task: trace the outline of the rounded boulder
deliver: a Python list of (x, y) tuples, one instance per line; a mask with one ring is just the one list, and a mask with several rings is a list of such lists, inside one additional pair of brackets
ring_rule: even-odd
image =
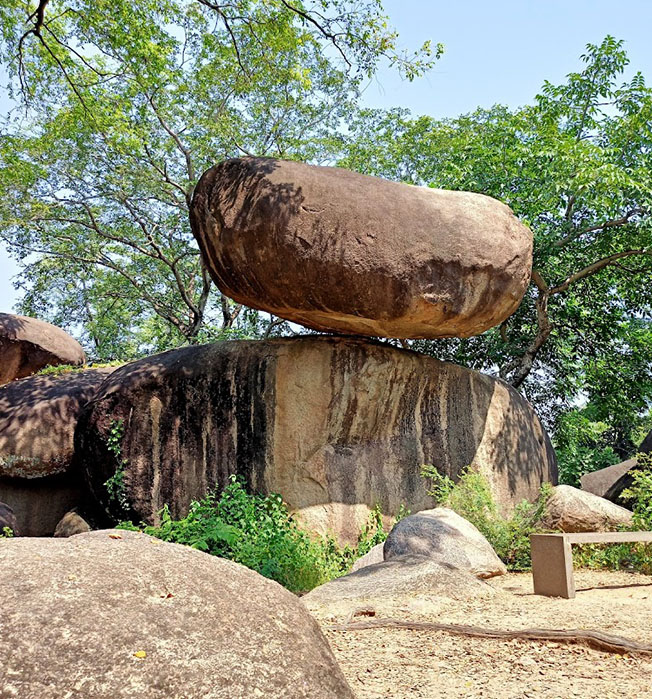
[(480, 194), (410, 186), (344, 170), (264, 158), (230, 159), (206, 171), (197, 185), (190, 212), (193, 231), (213, 280), (224, 294), (241, 303), (321, 331), (334, 331), (347, 334), (403, 338), (470, 337), (499, 324), (516, 310), (529, 283), (532, 259), (532, 234), (502, 202)]
[(107, 698), (144, 698), (229, 699), (241, 697), (346, 699), (353, 696), (320, 629), (298, 598), (280, 586), (241, 565), (177, 544), (166, 543), (136, 532), (103, 530), (61, 539), (9, 539), (0, 546), (0, 586), (4, 590), (0, 616), (0, 651), (3, 669), (2, 696), (57, 698), (65, 696)]

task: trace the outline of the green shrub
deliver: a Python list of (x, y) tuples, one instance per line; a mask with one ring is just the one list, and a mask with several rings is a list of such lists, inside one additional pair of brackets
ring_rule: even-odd
[(510, 570), (528, 570), (531, 566), (529, 535), (533, 533), (544, 531), (538, 523), (544, 514), (545, 504), (551, 492), (551, 484), (543, 484), (538, 500), (533, 504), (524, 501), (517, 506), (511, 516), (505, 518), (499, 511), (493, 498), (487, 479), (477, 471), (467, 468), (461, 473), (459, 481), (455, 482), (447, 476), (440, 473), (432, 466), (425, 464), (422, 468), (422, 476), (430, 481), (429, 494), (442, 506), (448, 507), (473, 524), (485, 536), (496, 552)]
[(14, 534), (13, 530), (9, 527), (8, 526), (4, 526), (0, 531), (0, 538), (11, 538), (15, 535)]
[[(208, 553), (236, 561), (278, 582), (295, 593), (304, 592), (347, 572), (355, 560), (388, 536), (382, 525), (382, 514), (377, 506), (371, 511), (368, 522), (362, 527), (356, 547), (340, 547), (332, 537), (316, 537), (303, 530), (289, 512), (279, 495), (273, 494), (265, 496), (247, 493), (242, 483), (232, 476), (230, 482), (219, 496), (213, 494), (192, 503), (187, 516), (178, 520), (172, 519), (167, 505), (160, 513), (160, 525), (136, 527), (130, 523), (123, 523), (118, 526), (124, 529), (139, 530), (166, 541), (188, 545)], [(399, 515), (404, 516), (406, 512), (402, 507)]]

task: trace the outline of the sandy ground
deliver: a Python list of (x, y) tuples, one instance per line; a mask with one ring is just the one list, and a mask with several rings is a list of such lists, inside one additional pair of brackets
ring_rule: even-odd
[[(640, 699), (652, 696), (652, 658), (610, 654), (575, 645), (514, 640), (473, 639), (434, 631), (420, 631), (389, 628), (339, 631), (328, 629), (328, 624), (345, 620), (345, 608), (333, 607), (313, 610), (322, 625), (338, 660), (358, 699), (389, 697), (394, 699), (456, 697), (503, 699), (580, 697), (586, 699), (625, 697)], [(489, 599), (461, 601), (425, 596), (365, 604), (375, 610), (376, 616), (479, 626), (495, 629), (543, 628), (554, 629), (593, 629), (652, 645), (652, 578), (636, 574), (587, 571), (576, 571), (577, 598), (573, 600), (552, 599), (533, 595), (531, 574), (511, 574), (488, 581), (498, 592)]]

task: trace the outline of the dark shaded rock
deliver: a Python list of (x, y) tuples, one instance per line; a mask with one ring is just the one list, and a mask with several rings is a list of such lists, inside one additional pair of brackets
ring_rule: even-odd
[(581, 489), (600, 497), (611, 499), (607, 494), (617, 481), (634, 467), (637, 463), (636, 459), (632, 459), (586, 474), (580, 478)]
[(29, 317), (4, 313), (0, 313), (0, 385), (32, 374), (49, 365), (53, 366), (67, 364), (78, 366), (84, 364), (85, 356), (81, 345), (63, 330), (48, 323)]
[(421, 556), (445, 566), (468, 573), (478, 578), (485, 579), (504, 574), (508, 571), (487, 540), (475, 526), (449, 508), (439, 507), (402, 518), (391, 530), (384, 544), (384, 557), (386, 561), (405, 556)]
[(480, 194), (414, 187), (335, 168), (262, 158), (228, 159), (204, 173), (195, 190), (191, 210), (193, 229), (213, 279), (221, 291), (237, 301), (316, 329), (359, 335), (408, 338), (466, 337), (484, 332), (511, 315), (518, 306), (529, 283), (532, 258), (532, 234), (502, 202)]
[(0, 499), (8, 503), (15, 511), (21, 532), (26, 536), (51, 535), (62, 516), (80, 503), (83, 482), (72, 463), (74, 444), (74, 431), (80, 411), (94, 395), (101, 384), (113, 368), (73, 371), (59, 376), (36, 376), (14, 381), (0, 388)]
[(550, 497), (546, 502), (545, 515), (541, 521), (541, 525), (546, 529), (565, 532), (573, 532), (612, 531), (624, 526), (631, 524), (632, 512), (605, 499), (588, 492), (566, 485), (559, 485), (554, 488)]
[(4, 503), (0, 501), (0, 535), (2, 534), (4, 529), (9, 529), (14, 536), (20, 536), (20, 532), (13, 509)]
[(652, 431), (650, 431), (639, 447), (638, 452), (641, 453), (652, 453)]
[(91, 529), (88, 523), (75, 511), (68, 511), (63, 517), (56, 526), (54, 533), (54, 537), (59, 538), (66, 538), (72, 536), (89, 532)]
[[(556, 462), (549, 440), (534, 412), (521, 395), (503, 383), (464, 368), (382, 344), (325, 337), (304, 337), (263, 341), (237, 341), (179, 349), (134, 362), (113, 372), (81, 417), (76, 435), (76, 451), (97, 501), (117, 518), (125, 518), (110, 500), (105, 483), (120, 470), (134, 521), (156, 522), (158, 511), (167, 503), (174, 517), (186, 514), (190, 502), (216, 487), (223, 488), (231, 474), (239, 473), (253, 490), (278, 493), (311, 527), (323, 533), (331, 531), (342, 541), (355, 542), (360, 528), (377, 502), (387, 517), (396, 515), (402, 503), (414, 511), (433, 505), (419, 472), (424, 462), (453, 477), (471, 463), (487, 476), (499, 502), (507, 506), (526, 498), (535, 498), (542, 481), (556, 481)], [(106, 444), (114, 425), (124, 425), (119, 457)]]
[(353, 696), (318, 626), (295, 595), (243, 566), (180, 545), (161, 542), (136, 532), (98, 531), (63, 539), (14, 539), (0, 545), (0, 587), (3, 591), (3, 603), (0, 609), (0, 653), (3, 669), (2, 690), (6, 696), (49, 698), (67, 696), (117, 698), (150, 698), (227, 699), (246, 697), (339, 699)]

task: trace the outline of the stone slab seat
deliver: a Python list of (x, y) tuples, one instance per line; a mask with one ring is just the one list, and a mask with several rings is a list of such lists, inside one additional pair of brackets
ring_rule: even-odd
[(530, 535), (534, 594), (572, 599), (576, 597), (571, 548), (572, 544), (599, 543), (652, 542), (652, 531), (635, 531), (633, 532), (593, 532), (536, 534)]

